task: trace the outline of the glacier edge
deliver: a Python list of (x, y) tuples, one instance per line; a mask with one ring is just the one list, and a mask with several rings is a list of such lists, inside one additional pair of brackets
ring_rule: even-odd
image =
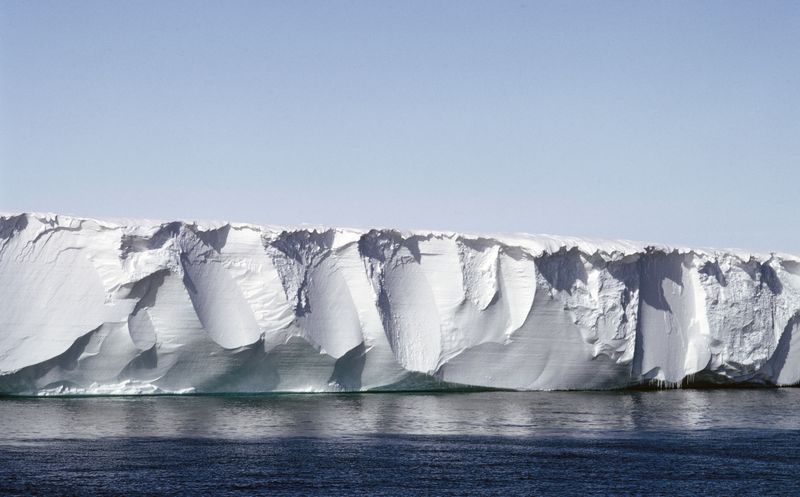
[(309, 392), (447, 388), (452, 385), (523, 390), (608, 389), (648, 385), (679, 385), (688, 383), (794, 385), (800, 382), (800, 257), (790, 254), (672, 247), (663, 245), (540, 235), (474, 235), (446, 232), (271, 226), (221, 222), (106, 220), (36, 213), (0, 215), (0, 394), (85, 394)]

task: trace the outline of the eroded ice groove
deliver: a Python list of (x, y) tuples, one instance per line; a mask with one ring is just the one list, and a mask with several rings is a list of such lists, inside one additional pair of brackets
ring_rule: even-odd
[(0, 215), (0, 394), (104, 394), (298, 391), (303, 392), (471, 387), (517, 389), (599, 389), (692, 382), (791, 385), (800, 383), (800, 258), (790, 255), (690, 249), (553, 236), (475, 236), (455, 233), (279, 227), (242, 224), (96, 220), (46, 214)]

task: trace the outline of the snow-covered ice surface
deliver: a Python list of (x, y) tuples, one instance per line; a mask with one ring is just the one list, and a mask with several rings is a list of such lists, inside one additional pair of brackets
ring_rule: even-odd
[(640, 385), (674, 385), (690, 383), (792, 385), (800, 382), (800, 257), (787, 254), (692, 249), (631, 242), (530, 235), (473, 235), (439, 232), (262, 226), (233, 223), (87, 219), (51, 214), (0, 215), (0, 393), (53, 395), (296, 391), (301, 392), (450, 388), (460, 386), (530, 390), (619, 388)]

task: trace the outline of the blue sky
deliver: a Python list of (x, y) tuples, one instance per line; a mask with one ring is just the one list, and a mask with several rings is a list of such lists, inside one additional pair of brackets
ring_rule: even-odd
[(220, 2), (33, 2), (5, 0), (0, 4), (0, 211), (51, 211), (91, 216), (222, 219), (281, 224), (310, 223), (493, 232), (556, 233), (710, 246), (800, 251), (800, 2), (637, 2), (454, 2)]

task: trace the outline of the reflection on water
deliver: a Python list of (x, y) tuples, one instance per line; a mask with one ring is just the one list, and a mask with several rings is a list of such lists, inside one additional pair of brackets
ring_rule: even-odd
[(238, 396), (48, 398), (0, 399), (1, 442), (6, 444), (41, 439), (90, 439), (106, 437), (178, 437), (236, 439), (256, 439), (293, 436), (342, 437), (375, 434), (541, 437), (558, 436), (583, 437), (606, 436), (611, 432), (683, 431), (728, 428), (767, 428), (775, 430), (793, 430), (800, 426), (800, 410), (794, 409), (800, 398), (799, 389), (674, 390), (653, 392), (495, 392), (428, 394), (334, 394)]

